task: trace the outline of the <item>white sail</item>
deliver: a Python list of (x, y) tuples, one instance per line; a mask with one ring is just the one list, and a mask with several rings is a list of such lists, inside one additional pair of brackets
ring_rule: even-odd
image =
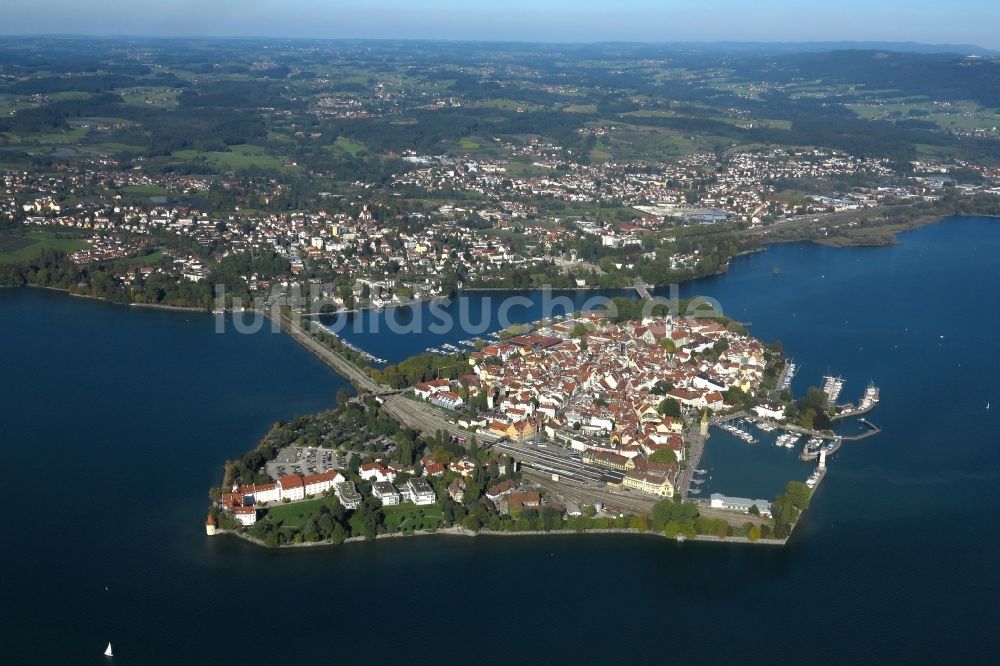
[(110, 642), (109, 642), (104, 653), (105, 656), (112, 657), (113, 655), (112, 646)]

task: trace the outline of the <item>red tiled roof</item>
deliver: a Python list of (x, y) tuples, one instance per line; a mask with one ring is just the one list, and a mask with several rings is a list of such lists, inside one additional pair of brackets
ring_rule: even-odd
[(288, 489), (298, 487), (304, 487), (304, 482), (302, 477), (297, 475), (286, 475), (278, 479), (278, 483), (282, 489)]

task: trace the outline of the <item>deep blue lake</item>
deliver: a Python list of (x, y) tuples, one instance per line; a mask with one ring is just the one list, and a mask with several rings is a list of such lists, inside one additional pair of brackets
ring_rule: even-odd
[[(1000, 477), (999, 220), (960, 217), (904, 234), (892, 248), (835, 249), (799, 243), (736, 259), (728, 273), (685, 286), (683, 292), (710, 294), (763, 341), (779, 339), (802, 369), (794, 384), (799, 393), (830, 371), (845, 377), (844, 399), (854, 401), (871, 379), (882, 387), (882, 402), (870, 417), (885, 430), (877, 437), (844, 446), (789, 547), (782, 549), (668, 542), (655, 537), (571, 536), (508, 538), (430, 537), (276, 553), (225, 537), (206, 538), (202, 528), (209, 486), (217, 482), (225, 459), (251, 447), (274, 421), (329, 406), (344, 382), (283, 334), (215, 334), (213, 316), (126, 308), (39, 290), (0, 290), (0, 411), (7, 508), (0, 562), (0, 633), (4, 664), (100, 664), (105, 643), (115, 641), (115, 664), (229, 664), (243, 661), (549, 663), (620, 661), (867, 663), (993, 662), (997, 648), (1000, 530), (993, 510)], [(793, 460), (765, 461), (748, 447), (727, 456), (718, 432), (708, 444), (730, 494), (764, 492), (801, 467)], [(766, 481), (774, 465), (788, 467)], [(388, 350), (395, 341), (374, 336)]]

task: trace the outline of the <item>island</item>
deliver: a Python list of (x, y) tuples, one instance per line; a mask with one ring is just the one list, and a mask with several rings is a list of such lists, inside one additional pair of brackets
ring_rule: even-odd
[[(469, 339), (465, 351), (455, 346), (380, 369), (368, 366), (365, 379), (355, 376), (360, 394), (340, 393), (337, 408), (275, 425), (254, 450), (226, 464), (221, 486), (211, 489), (212, 504), (206, 522), (207, 534), (230, 533), (269, 547), (320, 545), (416, 534), (490, 535), (600, 533), (658, 534), (671, 538), (779, 545), (786, 543), (827, 469), (827, 461), (845, 442), (878, 432), (873, 424), (857, 435), (836, 434), (833, 422), (867, 413), (879, 402), (878, 388), (871, 384), (857, 404), (836, 404), (844, 382), (834, 376), (796, 400), (789, 388), (797, 366), (785, 358), (780, 342), (766, 345), (749, 335), (743, 325), (714, 311), (692, 308), (699, 299), (679, 303), (682, 314), (666, 312), (667, 306), (634, 299), (614, 299), (607, 308), (555, 317), (494, 334), (491, 340)], [(800, 460), (816, 466), (805, 481), (789, 480), (782, 493), (771, 499), (733, 497), (717, 493), (699, 498), (705, 472), (698, 467), (713, 428), (731, 433), (751, 447), (765, 434), (780, 431), (773, 443), (790, 449), (801, 442)], [(320, 332), (306, 333), (302, 327), (319, 328), (311, 321), (286, 319), (304, 345), (336, 340)], [(336, 367), (348, 362), (328, 343), (320, 355)]]

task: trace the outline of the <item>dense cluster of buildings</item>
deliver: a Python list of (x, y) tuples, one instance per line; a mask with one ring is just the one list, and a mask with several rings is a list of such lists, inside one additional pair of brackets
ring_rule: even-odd
[[(612, 322), (594, 312), (579, 317), (556, 320), (531, 334), (488, 345), (471, 355), (473, 374), (454, 380), (438, 380), (417, 385), (417, 396), (442, 404), (441, 396), (477, 395), (485, 391), (490, 414), (465, 419), (466, 423), (519, 442), (543, 432), (552, 440), (582, 453), (584, 462), (625, 473), (624, 486), (663, 496), (672, 496), (676, 465), (650, 461), (665, 457), (684, 460), (684, 416), (665, 415), (659, 406), (668, 397), (692, 415), (726, 408), (724, 394), (734, 388), (753, 394), (763, 379), (766, 363), (764, 346), (752, 337), (734, 331), (718, 320), (667, 316), (620, 323)], [(653, 456), (667, 448), (674, 456)]]
[[(214, 257), (271, 250), (289, 261), (290, 273), (277, 279), (279, 288), (304, 275), (336, 277), (340, 285), (324, 297), (338, 309), (363, 305), (381, 306), (437, 296), (465, 282), (484, 283), (515, 271), (536, 272), (554, 267), (578, 277), (593, 269), (575, 256), (578, 240), (589, 235), (608, 250), (625, 249), (652, 259), (667, 251), (671, 269), (692, 268), (698, 261), (697, 250), (675, 248), (661, 232), (675, 226), (734, 221), (751, 227), (792, 216), (870, 208), (903, 200), (934, 200), (944, 190), (950, 169), (981, 169), (984, 183), (967, 187), (968, 193), (999, 191), (988, 183), (1000, 176), (996, 171), (963, 163), (919, 162), (908, 180), (895, 179), (888, 162), (829, 150), (757, 149), (723, 155), (693, 154), (662, 162), (584, 162), (568, 159), (565, 149), (542, 139), (529, 139), (522, 143), (499, 141), (508, 157), (466, 158), (403, 153), (399, 157), (411, 166), (378, 190), (370, 183), (360, 183), (369, 193), (350, 206), (322, 192), (307, 210), (267, 213), (268, 204), (281, 198), (288, 189), (278, 179), (249, 176), (149, 174), (140, 167), (124, 170), (113, 158), (99, 157), (67, 162), (58, 175), (11, 171), (3, 172), (0, 218), (21, 220), (28, 226), (71, 230), (91, 244), (72, 257), (77, 263), (107, 262), (139, 255), (165, 245), (177, 250), (176, 262), (158, 264), (154, 270), (180, 280), (203, 280), (211, 270), (210, 261), (179, 249), (196, 246)], [(825, 192), (795, 200), (779, 195), (780, 183), (825, 182), (866, 173), (876, 185), (839, 193)], [(633, 209), (631, 220), (545, 214), (539, 203), (556, 199), (570, 206), (595, 205)], [(238, 205), (225, 212), (167, 203), (173, 196), (204, 195), (212, 189), (231, 193)], [(393, 196), (412, 191), (449, 202), (407, 211), (387, 204)], [(323, 112), (360, 112), (348, 98), (328, 98), (318, 103)], [(251, 273), (244, 276), (252, 291), (269, 290), (276, 285)], [(143, 274), (125, 268), (116, 278), (125, 285)], [(511, 170), (511, 162), (530, 158), (533, 171)], [(463, 192), (461, 200), (447, 201), (453, 192)]]

